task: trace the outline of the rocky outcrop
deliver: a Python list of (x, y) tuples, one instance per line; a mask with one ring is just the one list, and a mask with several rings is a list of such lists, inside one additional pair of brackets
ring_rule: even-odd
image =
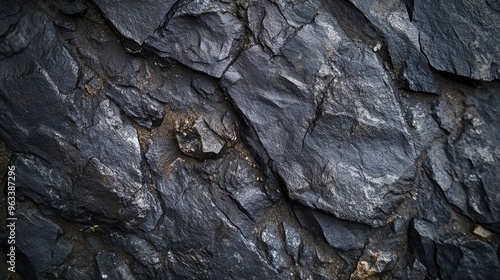
[[(0, 181), (6, 186), (8, 165), (16, 168), (16, 274), (7, 271), (8, 231), (0, 234), (3, 252), (0, 256), (1, 279), (493, 279), (500, 274), (500, 193), (498, 189), (500, 152), (500, 103), (498, 22), (500, 6), (492, 1), (321, 0), (175, 1), (42, 0), (38, 1), (7, 1), (0, 11)], [(7, 209), (5, 191), (0, 208)]]

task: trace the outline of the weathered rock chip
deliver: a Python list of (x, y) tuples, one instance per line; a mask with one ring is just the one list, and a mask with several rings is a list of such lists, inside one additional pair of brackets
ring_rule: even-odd
[(317, 16), (314, 23), (305, 26), (283, 47), (279, 56), (271, 57), (258, 46), (254, 46), (243, 53), (223, 77), (223, 84), (233, 100), (255, 130), (262, 144), (271, 158), (276, 169), (287, 185), (290, 197), (308, 206), (324, 210), (343, 218), (375, 225), (383, 223), (385, 213), (380, 210), (382, 206), (390, 208), (397, 203), (389, 194), (391, 187), (411, 164), (415, 156), (414, 148), (388, 75), (380, 64), (372, 50), (349, 41), (342, 32), (335, 32), (336, 23), (325, 17)]
[(232, 11), (219, 4), (202, 1), (203, 3), (194, 2), (177, 10), (165, 27), (157, 31), (145, 41), (146, 45), (152, 49), (152, 51), (161, 57), (174, 59), (194, 69), (215, 77), (220, 77), (236, 56), (240, 44), (244, 35), (244, 27), (240, 20), (233, 15)]
[(216, 158), (224, 147), (225, 141), (211, 129), (203, 118), (201, 118), (196, 121), (194, 125), (190, 127), (183, 127), (180, 131), (176, 133), (176, 137), (179, 147), (184, 154), (202, 160), (209, 158)]
[(478, 80), (489, 81), (500, 78), (500, 39), (497, 35), (500, 27), (500, 13), (486, 0), (476, 1), (471, 0), (449, 1), (436, 1), (426, 0), (424, 1), (415, 1), (414, 7), (413, 18), (420, 31), (420, 40), (423, 52), (433, 67), (438, 70)]
[(63, 238), (64, 232), (61, 227), (34, 209), (18, 204), (16, 213), (19, 218), (15, 223), (16, 239), (15, 245), (19, 250), (17, 255), (19, 264), (19, 251), (25, 254), (29, 260), (31, 265), (31, 269), (34, 270), (35, 277), (42, 279), (56, 278), (62, 271), (62, 265), (72, 249), (71, 243)]
[(157, 28), (161, 26), (166, 17), (167, 14), (176, 1), (172, 0), (153, 1), (153, 0), (144, 1), (139, 4), (134, 1), (120, 1), (120, 2), (109, 0), (94, 0), (95, 3), (117, 31), (124, 37), (131, 40), (137, 44), (142, 45), (146, 38), (152, 34)]
[[(398, 73), (405, 82), (405, 86), (414, 91), (441, 94), (440, 77), (431, 70), (427, 57), (421, 51), (421, 46), (420, 35), (418, 27), (412, 19), (413, 15), (413, 5), (413, 1), (403, 1), (395, 0), (388, 1), (374, 0), (370, 1), (358, 0), (350, 0), (363, 14), (369, 21), (383, 36), (376, 36), (369, 44), (373, 46), (373, 49), (380, 53), (384, 51), (382, 48), (386, 43), (392, 66), (400, 73)], [(359, 28), (358, 37), (363, 38), (367, 32)], [(354, 26), (358, 25), (363, 19), (356, 18), (357, 22)], [(347, 14), (352, 14), (351, 10), (345, 9)], [(341, 0), (337, 6), (342, 6)], [(350, 23), (347, 28), (350, 28)]]

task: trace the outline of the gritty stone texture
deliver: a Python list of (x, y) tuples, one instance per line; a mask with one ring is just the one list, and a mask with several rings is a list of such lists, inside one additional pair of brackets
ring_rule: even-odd
[(498, 4), (492, 4), (487, 0), (477, 1), (470, 0), (450, 1), (415, 1), (414, 8), (414, 20), (420, 31), (420, 41), (422, 45), (422, 50), (428, 59), (431, 66), (439, 70), (474, 79), (489, 81), (500, 78), (500, 38), (495, 35), (500, 28), (500, 14), (498, 10)]
[(124, 38), (129, 39), (140, 45), (143, 43), (145, 39), (149, 36), (162, 24), (167, 14), (175, 2), (172, 0), (166, 0), (156, 1), (150, 0), (141, 2), (139, 6), (137, 2), (130, 0), (124, 1), (102, 0), (93, 1), (101, 11), (105, 17), (112, 25)]
[[(299, 279), (497, 279), (500, 274), (499, 249), (500, 241), (500, 126), (499, 39), (500, 5), (495, 1), (326, 0), (172, 1), (49, 0), (35, 1), (20, 0), (3, 2), (0, 6), (0, 174), (2, 186), (7, 186), (6, 166), (16, 167), (16, 274), (8, 273), (7, 254), (0, 254), (0, 279)], [(7, 252), (8, 231), (0, 232), (1, 251)], [(7, 191), (0, 198), (0, 215), (6, 217)], [(0, 227), (6, 228), (6, 219), (0, 219)]]
[(238, 18), (233, 15), (232, 7), (225, 7), (228, 5), (215, 1), (195, 1), (180, 8), (168, 22), (164, 29), (160, 29), (149, 37), (146, 41), (146, 46), (152, 48), (153, 52), (161, 57), (168, 58), (172, 58), (194, 69), (215, 77), (220, 77), (235, 57), (244, 34), (244, 27), (242, 22)]

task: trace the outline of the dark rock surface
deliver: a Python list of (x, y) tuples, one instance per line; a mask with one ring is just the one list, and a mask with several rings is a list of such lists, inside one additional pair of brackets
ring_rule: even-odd
[(496, 35), (500, 27), (500, 15), (496, 6), (484, 0), (480, 1), (465, 0), (455, 1), (428, 1), (415, 1), (413, 9), (413, 18), (420, 31), (420, 40), (423, 52), (428, 59), (431, 66), (438, 70), (474, 79), (489, 81), (500, 78), (500, 38)]
[[(442, 91), (440, 82), (441, 77), (432, 71), (425, 53), (421, 53), (420, 30), (413, 20), (414, 1), (397, 1), (399, 0), (381, 1), (349, 0), (356, 7), (354, 8), (344, 1), (340, 1), (336, 6), (336, 13), (345, 18), (350, 19), (342, 26), (346, 32), (354, 34), (358, 40), (367, 41), (373, 48), (379, 52), (387, 52), (388, 58), (387, 63), (391, 63), (396, 75), (401, 79), (402, 85), (414, 91), (426, 92), (438, 94)], [(369, 37), (365, 36), (367, 28), (369, 31)], [(423, 21), (427, 12), (423, 11)], [(441, 45), (436, 47), (441, 50)], [(355, 18), (352, 16), (358, 14)], [(434, 17), (438, 18), (439, 14)]]
[(224, 147), (226, 142), (212, 130), (204, 119), (199, 119), (190, 127), (185, 124), (175, 134), (179, 147), (184, 154), (202, 160), (210, 157), (212, 158), (217, 157)]
[(500, 167), (500, 44), (499, 40), (500, 6), (494, 1), (327, 0), (175, 1), (45, 0), (36, 1), (15, 0), (0, 4), (0, 180), (5, 187), (0, 200), (0, 216), (7, 217), (9, 165), (16, 168), (16, 273), (9, 272), (8, 220), (1, 218), (0, 279), (448, 279), (496, 279), (500, 272)]
[(230, 4), (216, 1), (194, 1), (184, 6), (180, 7), (170, 19), (164, 28), (160, 28), (146, 40), (145, 45), (160, 57), (174, 59), (193, 69), (200, 71), (215, 77), (220, 77), (235, 57), (241, 43), (244, 33), (244, 25), (235, 15), (237, 8)]
[(175, 3), (177, 1), (171, 0), (166, 0), (156, 1), (150, 0), (146, 1), (142, 1), (140, 5), (135, 1), (131, 0), (116, 2), (118, 1), (106, 0), (98, 0), (94, 2), (103, 14), (120, 35), (127, 39), (131, 40), (136, 44), (140, 45), (165, 21), (166, 15)]

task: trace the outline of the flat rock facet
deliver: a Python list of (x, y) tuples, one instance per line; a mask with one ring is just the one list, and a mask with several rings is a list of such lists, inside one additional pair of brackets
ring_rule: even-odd
[(476, 1), (471, 0), (449, 1), (428, 1), (415, 1), (413, 18), (420, 31), (420, 41), (422, 45), (422, 50), (432, 66), (438, 70), (478, 80), (489, 81), (500, 78), (500, 39), (496, 35), (500, 27), (500, 13), (486, 0)]
[(208, 5), (208, 10), (204, 5), (194, 2), (178, 10), (163, 29), (159, 29), (146, 40), (146, 45), (152, 49), (152, 51), (161, 57), (174, 59), (186, 65), (191, 68), (219, 78), (230, 64), (235, 57), (244, 33), (244, 28), (240, 20), (233, 15), (232, 11), (225, 9), (223, 6), (219, 7), (216, 3), (214, 6)]
[(376, 225), (382, 224), (385, 214), (378, 210), (383, 205), (389, 207), (396, 201), (388, 195), (390, 188), (411, 165), (415, 155), (414, 147), (388, 76), (372, 50), (352, 43), (340, 32), (333, 32), (335, 23), (317, 15), (315, 23), (305, 26), (282, 48), (280, 56), (270, 57), (257, 45), (244, 52), (223, 77), (223, 83), (231, 97), (256, 131), (260, 140), (274, 163), (276, 169), (287, 185), (291, 198), (311, 207), (322, 209), (340, 217)]
[(170, 0), (152, 1), (154, 0), (143, 1), (139, 4), (133, 1), (96, 0), (95, 3), (117, 31), (124, 37), (133, 41), (141, 46), (145, 39), (153, 33), (164, 21), (168, 12), (175, 2), (174, 0)]

